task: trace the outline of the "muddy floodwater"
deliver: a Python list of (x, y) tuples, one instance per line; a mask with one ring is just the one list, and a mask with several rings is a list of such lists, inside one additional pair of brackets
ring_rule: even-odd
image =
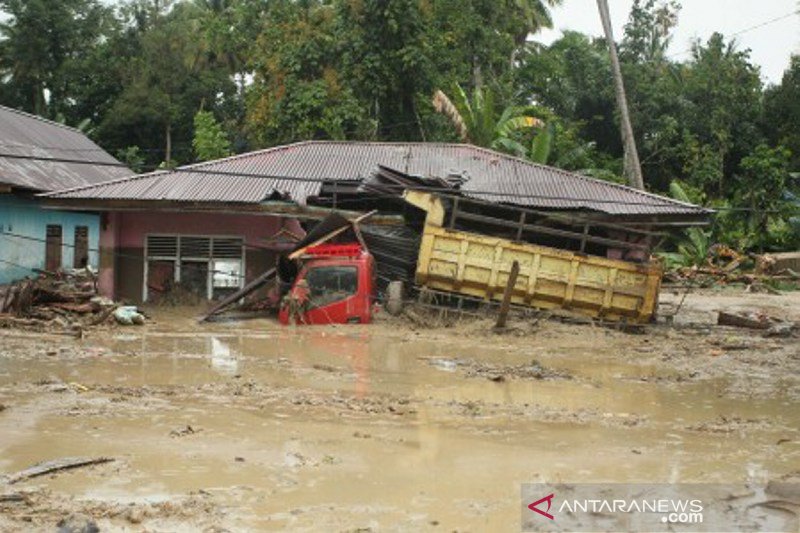
[[(786, 320), (800, 320), (800, 294), (754, 295), (730, 291), (690, 294), (672, 326), (655, 325), (636, 335), (589, 324), (512, 320), (512, 331), (494, 335), (489, 321), (466, 322), (426, 329), (386, 318), (371, 326), (285, 327), (266, 319), (197, 325), (193, 309), (150, 309), (153, 319), (147, 326), (90, 330), (83, 339), (10, 331), (0, 331), (0, 473), (13, 474), (42, 461), (74, 456), (109, 457), (115, 461), (10, 483), (0, 480), (0, 531), (53, 531), (63, 518), (92, 519), (102, 531), (245, 531), (278, 530), (335, 531), (520, 531), (520, 485), (529, 482), (765, 482), (800, 472), (800, 340), (766, 336), (762, 332), (713, 326), (717, 310), (757, 309)], [(662, 301), (675, 303), (680, 297), (664, 293)]]

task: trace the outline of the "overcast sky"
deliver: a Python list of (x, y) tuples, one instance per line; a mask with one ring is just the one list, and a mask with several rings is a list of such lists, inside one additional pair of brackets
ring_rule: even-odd
[[(743, 32), (736, 37), (740, 47), (751, 49), (751, 60), (761, 67), (762, 77), (766, 82), (779, 83), (784, 70), (788, 67), (790, 53), (800, 53), (800, 16), (796, 13), (800, 6), (798, 0), (678, 0), (682, 6), (670, 51), (677, 60), (689, 58), (687, 51), (696, 37), (705, 40), (716, 30), (728, 37), (738, 32)], [(602, 35), (602, 28), (595, 0), (565, 0), (561, 7), (553, 9), (554, 30), (547, 30), (535, 36), (533, 40), (548, 43), (558, 38), (564, 29), (571, 29), (594, 35)], [(633, 0), (608, 0), (610, 8), (615, 40), (620, 40)], [(795, 12), (794, 14), (775, 22), (768, 22)], [(769, 23), (764, 26), (743, 31), (763, 23)]]

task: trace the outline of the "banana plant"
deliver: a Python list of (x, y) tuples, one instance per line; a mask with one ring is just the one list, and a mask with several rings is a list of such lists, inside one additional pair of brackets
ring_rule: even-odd
[(455, 84), (452, 92), (453, 98), (448, 97), (443, 91), (437, 90), (433, 97), (433, 105), (436, 111), (448, 118), (463, 141), (524, 157), (527, 151), (525, 147), (513, 137), (515, 133), (527, 129), (545, 125), (540, 119), (526, 114), (526, 109), (518, 106), (506, 106), (498, 116), (494, 93), (490, 90), (475, 88), (470, 98), (459, 84)]
[[(689, 266), (700, 265), (706, 262), (712, 245), (711, 232), (695, 227), (689, 227), (682, 231), (679, 237), (672, 240), (677, 252), (665, 252), (660, 254), (665, 260), (668, 267)], [(675, 199), (682, 202), (692, 203), (688, 195), (680, 184), (673, 180), (670, 184), (670, 195)]]

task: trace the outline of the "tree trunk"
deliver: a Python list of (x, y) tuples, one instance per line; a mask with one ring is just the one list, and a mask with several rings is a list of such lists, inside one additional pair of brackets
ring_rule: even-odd
[(168, 168), (171, 167), (171, 163), (172, 159), (171, 154), (172, 149), (171, 132), (171, 123), (168, 121), (166, 124), (165, 133), (166, 137), (165, 160), (166, 165)]
[(630, 119), (622, 75), (615, 42), (613, 36), (607, 0), (597, 0), (598, 6), (609, 50), (615, 87), (616, 99), (620, 114), (621, 132), (624, 149), (624, 174), (630, 186), (639, 189), (644, 189), (643, 177)]

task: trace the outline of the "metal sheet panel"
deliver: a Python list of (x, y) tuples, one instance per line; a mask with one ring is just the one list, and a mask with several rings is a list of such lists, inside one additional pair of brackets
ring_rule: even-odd
[(132, 171), (123, 167), (84, 164), (79, 162), (61, 162), (26, 159), (7, 156), (16, 156), (106, 163), (121, 165), (118, 161), (78, 130), (26, 113), (0, 106), (0, 154), (7, 154), (6, 158), (0, 155), (0, 183), (37, 191), (53, 191), (90, 184), (94, 184), (132, 175)]

